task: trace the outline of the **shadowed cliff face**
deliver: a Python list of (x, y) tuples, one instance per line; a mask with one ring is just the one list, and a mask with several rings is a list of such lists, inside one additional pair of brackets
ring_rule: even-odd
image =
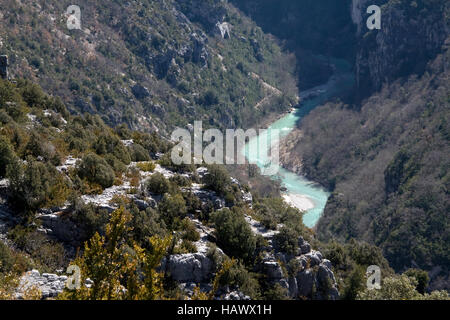
[(345, 58), (353, 63), (355, 58), (356, 40), (356, 26), (352, 21), (351, 10), (352, 4), (351, 0), (336, 1), (332, 0), (301, 0), (297, 1), (285, 0), (278, 1), (264, 0), (232, 0), (232, 2), (260, 25), (264, 31), (272, 34), (285, 41), (286, 46), (296, 54), (297, 60), (297, 69), (298, 79), (300, 89), (307, 89), (326, 82), (332, 73), (330, 66), (324, 60), (318, 59), (317, 55)]
[[(303, 51), (309, 51), (319, 54), (343, 57), (354, 63), (357, 82), (357, 97), (361, 99), (381, 89), (384, 84), (412, 74), (423, 74), (426, 63), (436, 57), (444, 43), (449, 26), (446, 20), (449, 9), (448, 1), (443, 0), (393, 1), (386, 0), (316, 1), (303, 0), (299, 1), (282, 0), (277, 2), (266, 0), (232, 0), (237, 6), (256, 21), (266, 31), (286, 40), (289, 46), (296, 50), (299, 63), (300, 84), (302, 88), (302, 77), (313, 77), (324, 72), (319, 64)], [(381, 30), (369, 30), (366, 25), (368, 17), (367, 8), (371, 5), (381, 6)]]
[(369, 16), (365, 12), (369, 4), (368, 0), (354, 0), (352, 17), (360, 32), (359, 36), (355, 67), (358, 92), (360, 98), (367, 97), (370, 93), (380, 90), (383, 84), (390, 83), (399, 78), (414, 74), (421, 75), (425, 70), (426, 64), (440, 52), (449, 31), (448, 18), (449, 2), (444, 0), (394, 1), (370, 1), (370, 5), (377, 2), (381, 7), (381, 30), (368, 30), (365, 25), (366, 21), (360, 17)]
[(327, 54), (340, 57), (351, 57), (354, 44), (354, 27), (351, 20), (351, 0), (338, 1), (330, 0), (321, 0), (317, 1), (305, 0), (296, 1), (284, 0), (279, 1), (261, 0), (232, 0), (237, 6), (255, 20), (266, 31), (274, 34), (279, 37), (288, 41), (292, 47), (298, 47), (316, 52), (316, 53)]

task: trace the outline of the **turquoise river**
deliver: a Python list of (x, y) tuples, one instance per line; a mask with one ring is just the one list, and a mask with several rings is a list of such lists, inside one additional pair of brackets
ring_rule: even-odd
[[(261, 133), (256, 137), (250, 140), (245, 147), (245, 155), (249, 162), (257, 164), (263, 172), (270, 162), (270, 158), (268, 155), (268, 150), (256, 152), (249, 152), (249, 150), (258, 150), (258, 149), (263, 138), (270, 142), (260, 145), (266, 145), (268, 149), (276, 142), (269, 132), (274, 129), (278, 129), (280, 141), (287, 136), (295, 127), (299, 126), (299, 121), (313, 109), (352, 87), (355, 80), (350, 72), (350, 67), (348, 63), (334, 58), (331, 62), (335, 70), (334, 74), (327, 83), (300, 93), (300, 98), (310, 97), (309, 99), (305, 99), (300, 106), (273, 123), (268, 127), (266, 133)], [(302, 176), (289, 171), (276, 164), (276, 173), (271, 175), (272, 179), (280, 181), (284, 191), (283, 192), (284, 197), (288, 199), (296, 199), (290, 203), (302, 210), (306, 211), (303, 217), (303, 221), (306, 226), (311, 228), (315, 226), (319, 219), (325, 207), (329, 196), (329, 192), (316, 183)]]

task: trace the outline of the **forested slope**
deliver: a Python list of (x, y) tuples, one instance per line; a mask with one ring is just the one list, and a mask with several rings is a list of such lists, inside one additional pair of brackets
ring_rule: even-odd
[(358, 238), (368, 240), (382, 247), (388, 259), (397, 270), (416, 264), (428, 268), (437, 265), (443, 266), (448, 265), (449, 225), (449, 151), (450, 110), (448, 73), (435, 76), (429, 75), (442, 69), (444, 61), (442, 55), (428, 73), (419, 79), (414, 78), (404, 83), (397, 82), (371, 97), (362, 107), (359, 113), (342, 104), (329, 104), (312, 112), (302, 126), (304, 137), (296, 148), (303, 160), (304, 172), (334, 191), (318, 227), (319, 235), (323, 238), (337, 237), (343, 239)]
[[(72, 3), (68, 1), (21, 1), (7, 0), (2, 2), (2, 13), (0, 17), (0, 52), (9, 56), (11, 77), (27, 78), (40, 83), (46, 91), (59, 96), (70, 106), (71, 112), (98, 114), (109, 124), (127, 123), (130, 127), (151, 130), (159, 130), (166, 135), (176, 125), (183, 126), (194, 120), (203, 120), (210, 125), (227, 127), (251, 125), (269, 113), (284, 110), (295, 101), (296, 87), (294, 78), (295, 62), (288, 54), (283, 53), (274, 39), (266, 34), (254, 23), (243, 15), (230, 4), (220, 1), (180, 0), (130, 1), (125, 4), (121, 1), (78, 1), (81, 12), (81, 30), (68, 30), (67, 25), (68, 16), (65, 11)], [(259, 109), (254, 109), (256, 105), (268, 95), (262, 80), (281, 90), (284, 94), (274, 96)], [(251, 72), (257, 73), (260, 79), (251, 76)]]

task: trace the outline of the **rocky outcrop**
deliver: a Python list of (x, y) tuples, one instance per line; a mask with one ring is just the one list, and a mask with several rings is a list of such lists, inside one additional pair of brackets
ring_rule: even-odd
[(46, 214), (41, 214), (37, 216), (41, 222), (42, 226), (37, 230), (57, 239), (63, 242), (71, 245), (75, 247), (79, 246), (86, 238), (85, 231), (79, 226), (75, 223), (70, 220), (71, 219), (61, 217), (59, 214), (51, 213)]
[(55, 297), (62, 292), (66, 285), (67, 276), (59, 276), (55, 274), (43, 273), (42, 276), (38, 270), (33, 270), (26, 273), (21, 277), (19, 285), (16, 291), (16, 299), (23, 299), (25, 294), (29, 290), (35, 289), (39, 290), (41, 294), (41, 298), (44, 299)]
[(182, 283), (208, 283), (212, 277), (213, 267), (213, 262), (203, 253), (194, 253), (190, 254), (180, 254), (172, 255), (164, 259), (162, 263), (161, 269), (166, 271), (176, 281)]
[[(335, 292), (337, 297), (337, 291), (335, 287), (336, 286), (336, 280), (333, 273), (330, 268), (330, 261), (328, 260), (324, 260), (319, 266), (317, 273), (317, 280), (319, 284), (319, 288), (324, 288), (331, 290), (328, 294), (332, 294), (332, 296)], [(330, 288), (326, 288), (328, 287), (326, 286), (330, 286)], [(335, 288), (331, 288), (333, 286)]]
[[(335, 300), (339, 298), (339, 294), (336, 280), (332, 271), (332, 266), (331, 262), (323, 257), (320, 251), (313, 250), (310, 244), (301, 236), (298, 239), (298, 248), (296, 254), (288, 254), (279, 249), (274, 238), (279, 232), (278, 230), (269, 230), (260, 223), (249, 216), (244, 217), (255, 235), (261, 236), (267, 241), (268, 246), (261, 248), (260, 254), (264, 257), (256, 266), (255, 271), (263, 274), (269, 283), (276, 284), (285, 289), (290, 297), (294, 299), (326, 299)], [(276, 229), (280, 229), (283, 225), (279, 224)]]
[[(337, 298), (336, 284), (330, 262), (322, 257), (320, 252), (312, 250), (310, 244), (302, 238), (298, 239), (298, 252), (293, 256), (278, 251), (272, 246), (273, 238), (279, 231), (270, 230), (249, 216), (244, 217), (254, 233), (266, 239), (268, 244), (263, 250), (266, 256), (257, 267), (257, 271), (263, 273), (270, 283), (277, 284), (286, 289), (292, 298), (306, 297), (313, 299), (319, 297)], [(159, 270), (171, 276), (174, 281), (178, 282), (188, 296), (192, 294), (195, 286), (200, 284), (200, 289), (206, 291), (211, 290), (210, 283), (214, 276), (216, 266), (209, 253), (211, 242), (215, 242), (214, 229), (204, 225), (192, 215), (189, 216), (201, 238), (195, 242), (196, 252), (184, 254), (173, 254), (164, 258)], [(71, 220), (67, 214), (68, 208), (53, 208), (51, 209), (42, 209), (38, 217), (42, 224), (38, 230), (61, 241), (74, 247), (78, 247), (85, 238), (83, 228)], [(49, 274), (40, 275), (38, 271), (34, 270), (22, 277), (18, 298), (22, 297), (28, 288), (37, 287), (42, 293), (43, 298), (55, 297), (63, 290), (66, 277)], [(125, 180), (122, 185), (106, 189), (102, 195), (83, 196), (82, 199), (106, 208), (115, 209), (110, 201), (114, 195), (121, 194), (127, 195), (137, 206), (141, 210), (145, 210), (150, 207), (155, 208), (160, 199), (152, 197), (144, 192), (138, 194), (128, 195), (126, 191), (130, 188), (129, 182)], [(188, 188), (183, 188), (183, 192), (191, 192), (205, 203), (213, 203), (217, 210), (225, 207), (225, 201), (213, 191), (203, 189), (202, 185), (193, 184)], [(217, 294), (217, 299), (232, 300), (246, 300), (251, 299), (236, 288), (221, 288)], [(141, 172), (142, 182), (157, 171), (167, 177), (173, 176), (174, 173), (157, 165), (153, 172)], [(239, 181), (231, 177), (231, 183), (241, 190), (243, 200), (251, 207), (252, 201), (251, 193), (245, 192)], [(69, 168), (76, 165), (77, 159), (73, 157), (68, 157), (62, 166), (57, 168), (62, 172), (67, 172)], [(299, 269), (297, 275), (285, 268), (292, 259), (298, 260)], [(208, 174), (207, 168), (198, 168), (199, 176)], [(134, 140), (122, 140), (123, 145), (131, 145)], [(222, 250), (218, 247), (216, 253), (223, 255)], [(136, 166), (135, 162), (129, 166)]]
[[(312, 250), (310, 244), (300, 236), (298, 254), (293, 257), (282, 252), (278, 252), (272, 253), (266, 252), (264, 258), (261, 263), (257, 268), (259, 272), (262, 272), (270, 283), (277, 284), (286, 289), (290, 297), (294, 299), (309, 299), (320, 300), (324, 299), (335, 300), (339, 298), (339, 293), (337, 287), (337, 283), (332, 268), (331, 262), (323, 257), (319, 251)], [(297, 262), (293, 264), (288, 263), (293, 260)], [(295, 269), (291, 269), (290, 265), (296, 266)]]
[(233, 291), (222, 295), (224, 296), (219, 299), (221, 300), (251, 300), (251, 298), (240, 291)]
[[(48, 273), (42, 273), (41, 275), (39, 271), (35, 269), (25, 273), (20, 279), (20, 281), (15, 293), (15, 297), (20, 300), (25, 298), (27, 293), (32, 290), (37, 290), (40, 294), (42, 299), (54, 298), (61, 294), (66, 286), (68, 278), (67, 276)], [(88, 288), (92, 287), (93, 281), (87, 278), (84, 285)], [(57, 272), (63, 272), (61, 270)]]
[(264, 264), (263, 265), (265, 273), (266, 274), (268, 279), (273, 280), (279, 280), (283, 278), (283, 272), (281, 267), (279, 263), (275, 261), (266, 261), (262, 263)]
[(207, 40), (206, 36), (200, 34), (194, 33), (192, 34), (191, 35), (191, 40), (193, 44), (193, 48), (192, 59), (193, 62), (199, 64), (203, 67), (207, 67), (208, 63), (209, 53), (206, 46)]
[(297, 295), (301, 297), (310, 297), (314, 289), (314, 286), (316, 282), (315, 277), (312, 270), (311, 269), (307, 269), (298, 273), (295, 278), (297, 283), (298, 288)]
[(166, 111), (164, 107), (159, 104), (152, 104), (150, 107), (151, 112), (156, 115), (162, 117), (163, 117), (164, 114), (166, 114)]
[[(279, 231), (266, 228), (261, 222), (257, 221), (253, 218), (251, 216), (245, 215), (245, 219), (249, 225), (253, 233), (258, 236), (261, 236), (268, 241), (269, 245), (273, 244), (272, 243), (272, 240), (275, 235), (279, 233)], [(281, 225), (278, 226), (281, 227)]]
[(187, 43), (177, 50), (171, 47), (164, 52), (158, 54), (147, 58), (148, 64), (152, 68), (158, 79), (166, 79), (173, 87), (178, 83), (178, 78), (182, 71), (182, 63), (178, 66), (176, 57), (181, 57), (183, 62), (187, 62), (191, 61), (203, 68), (208, 66), (209, 53), (207, 47), (208, 37), (200, 31), (190, 33), (189, 42)]
[(308, 242), (303, 239), (303, 237), (299, 237), (298, 243), (299, 247), (299, 253), (302, 254), (307, 254), (307, 253), (311, 252), (311, 246)]
[(223, 39), (229, 39), (231, 36), (231, 24), (224, 22), (223, 23), (217, 22), (216, 27), (216, 29), (220, 35)]
[[(171, 276), (172, 279), (180, 283), (182, 288), (190, 295), (193, 289), (192, 287), (199, 283), (202, 287), (208, 288), (210, 282), (214, 271), (214, 263), (210, 258), (209, 254), (211, 241), (215, 241), (214, 234), (214, 229), (203, 225), (202, 222), (190, 215), (188, 216), (194, 224), (197, 232), (199, 233), (200, 239), (194, 243), (197, 249), (197, 253), (179, 254), (171, 255), (163, 259), (160, 269)], [(220, 248), (216, 248), (217, 254), (222, 255), (224, 254)]]

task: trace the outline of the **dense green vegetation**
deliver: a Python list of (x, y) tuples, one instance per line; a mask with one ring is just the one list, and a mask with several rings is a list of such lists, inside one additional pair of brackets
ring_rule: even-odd
[(275, 230), (278, 224), (282, 224), (287, 227), (295, 230), (299, 233), (307, 234), (306, 228), (303, 226), (302, 219), (303, 213), (297, 209), (288, 205), (280, 198), (263, 198), (255, 204), (254, 209), (256, 216), (267, 228)]
[(225, 209), (218, 212), (213, 216), (214, 226), (215, 224), (217, 238), (219, 246), (225, 250), (230, 255), (248, 262), (252, 261), (253, 256), (256, 248), (256, 239), (242, 213), (236, 206), (233, 210)]
[[(39, 87), (26, 81), (20, 80), (15, 84), (0, 80), (1, 123), (0, 136), (0, 148), (3, 150), (0, 163), (0, 177), (9, 179), (11, 201), (16, 204), (19, 210), (33, 212), (40, 208), (62, 205), (67, 200), (81, 194), (99, 192), (121, 180), (132, 157), (136, 158), (136, 150), (143, 154), (145, 159), (149, 159), (150, 154), (167, 150), (167, 146), (154, 134), (145, 134), (137, 132), (125, 132), (119, 128), (117, 132), (104, 124), (100, 117), (87, 114), (83, 116), (70, 116), (66, 109), (59, 99), (45, 95)], [(63, 164), (63, 158), (69, 155), (76, 156), (81, 159), (74, 169), (70, 169), (67, 176), (56, 168)], [(134, 147), (125, 147), (120, 139), (134, 138)]]
[(434, 291), (430, 294), (421, 294), (416, 290), (417, 280), (412, 277), (408, 277), (407, 275), (402, 275), (400, 276), (395, 276), (384, 279), (382, 286), (380, 290), (369, 290), (367, 289), (359, 293), (357, 297), (358, 300), (448, 300), (449, 296), (447, 291)]
[(381, 250), (377, 247), (363, 242), (358, 242), (353, 239), (347, 243), (342, 245), (335, 241), (324, 244), (318, 244), (319, 247), (322, 246), (322, 251), (327, 258), (332, 262), (335, 275), (338, 280), (340, 286), (342, 299), (349, 300), (353, 300), (357, 298), (358, 293), (366, 288), (366, 271), (368, 266), (373, 265), (380, 266), (382, 278), (393, 275), (393, 271), (390, 267), (388, 262), (384, 257)]
[(218, 165), (210, 165), (208, 168), (208, 174), (204, 177), (205, 187), (213, 190), (219, 194), (224, 195), (228, 188), (230, 187), (231, 183), (229, 176), (226, 170), (222, 166)]
[[(167, 150), (167, 145), (156, 135), (129, 131), (119, 127), (115, 130), (111, 129), (97, 116), (71, 116), (59, 99), (45, 95), (38, 86), (26, 81), (20, 80), (15, 84), (0, 79), (0, 104), (1, 124), (0, 131), (1, 167), (0, 178), (7, 178), (9, 182), (6, 195), (21, 223), (9, 232), (9, 236), (17, 248), (29, 256), (28, 266), (35, 266), (44, 270), (53, 271), (67, 263), (66, 252), (62, 245), (55, 242), (36, 230), (34, 219), (35, 213), (41, 209), (62, 206), (70, 202), (71, 219), (85, 231), (85, 239), (89, 238), (97, 231), (102, 231), (107, 221), (107, 214), (91, 205), (85, 205), (78, 198), (85, 193), (101, 193), (103, 189), (121, 181), (134, 150), (138, 149), (149, 158), (150, 154)], [(79, 162), (63, 171), (60, 166), (68, 155), (79, 157)], [(10, 257), (20, 257), (19, 253), (9, 253), (5, 258), (3, 267), (11, 269)], [(134, 148), (124, 146), (120, 140), (134, 138)], [(24, 272), (24, 262), (13, 264), (15, 272)]]

